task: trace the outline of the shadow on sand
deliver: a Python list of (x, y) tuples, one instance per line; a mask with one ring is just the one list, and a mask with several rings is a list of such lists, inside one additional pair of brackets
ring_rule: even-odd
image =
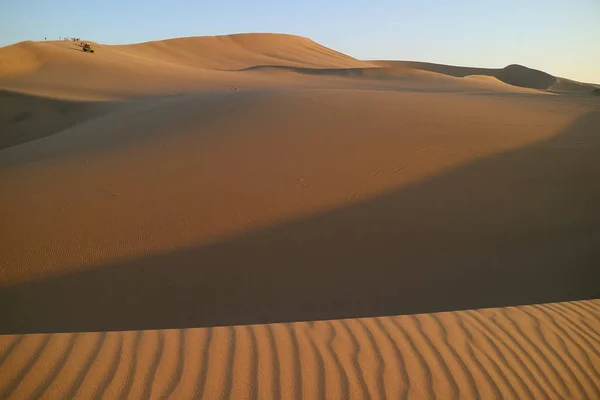
[(301, 220), (261, 230), (215, 244), (104, 266), (98, 269), (0, 290), (1, 333), (85, 331), (175, 328), (391, 315), (571, 300), (600, 297), (600, 111), (579, 117), (570, 127), (550, 140), (465, 165), (413, 186)]
[(116, 102), (100, 101), (84, 101), (64, 100), (26, 94), (0, 89), (0, 150), (18, 145), (45, 137), (61, 131), (77, 124), (106, 114), (116, 109)]

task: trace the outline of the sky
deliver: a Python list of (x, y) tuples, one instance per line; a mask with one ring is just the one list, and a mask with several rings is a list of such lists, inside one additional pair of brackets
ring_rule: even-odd
[(436, 0), (210, 0), (108, 0), (93, 2), (42, 0), (0, 0), (0, 47), (26, 40), (56, 39), (60, 36), (78, 37), (106, 44), (121, 44), (188, 36), (199, 36), (251, 32), (289, 33), (308, 37), (321, 44), (360, 59), (387, 59), (424, 61), (456, 65), (500, 68), (514, 63), (545, 71), (554, 75), (586, 82), (600, 83), (600, 0)]

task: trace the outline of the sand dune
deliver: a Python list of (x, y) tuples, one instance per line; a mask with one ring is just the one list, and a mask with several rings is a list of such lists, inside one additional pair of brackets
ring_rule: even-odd
[[(593, 110), (592, 106), (546, 101), (544, 96), (515, 102), (512, 98), (455, 94), (404, 93), (395, 91), (353, 90), (349, 84), (347, 90), (258, 91), (192, 94), (133, 103), (121, 107), (119, 111), (36, 141), (2, 150), (0, 184), (6, 193), (0, 200), (0, 215), (6, 230), (0, 231), (2, 245), (1, 278), (3, 284), (29, 281), (119, 260), (209, 243), (266, 226), (290, 221), (395, 190), (471, 161), (551, 138), (582, 115)], [(577, 163), (562, 174), (579, 173)], [(44, 192), (43, 199), (32, 195), (32, 190)]]
[(374, 64), (381, 67), (400, 67), (433, 72), (456, 77), (464, 77), (470, 75), (479, 75), (494, 76), (498, 73), (499, 69), (456, 66), (424, 62), (410, 61), (402, 61), (380, 60), (378, 61), (373, 61)]
[(519, 65), (512, 64), (502, 69), (499, 73), (499, 79), (507, 83), (517, 86), (522, 86), (537, 89), (549, 89), (556, 83), (557, 78), (547, 73), (537, 70), (532, 69)]
[(600, 397), (600, 304), (597, 300), (518, 307), (392, 317), (298, 323), (173, 330), (0, 336), (0, 396), (4, 399), (33, 398), (159, 398), (254, 399), (258, 398), (313, 399), (589, 399)]
[(130, 68), (141, 66), (150, 66), (189, 67), (210, 70), (237, 70), (259, 65), (274, 65), (304, 67), (363, 67), (369, 64), (320, 45), (307, 38), (292, 35), (274, 34), (238, 34), (221, 36), (181, 38), (127, 45), (105, 45), (93, 43), (98, 54), (83, 54), (78, 43), (69, 41), (23, 42), (2, 48), (0, 52), (1, 67), (0, 76), (11, 76), (27, 73), (56, 63), (66, 67), (70, 63), (90, 66), (95, 63), (105, 67), (120, 62), (128, 63)]
[(96, 44), (96, 54), (83, 53), (74, 42), (25, 42), (0, 49), (0, 387), (0, 398), (475, 398), (600, 398), (600, 326), (598, 272), (600, 233), (599, 139), (600, 97), (590, 95), (592, 86), (514, 65), (498, 70), (397, 61), (361, 61), (293, 35), (246, 34), (169, 40), (118, 46)]
[(236, 70), (258, 65), (279, 65), (303, 67), (355, 67), (368, 65), (368, 63), (357, 60), (351, 57), (320, 45), (307, 38), (292, 35), (270, 34), (239, 34), (222, 36), (184, 38), (113, 47), (114, 49), (128, 55), (146, 58), (154, 60), (158, 58), (170, 63), (198, 68), (225, 70)]
[[(83, 53), (76, 43), (63, 41), (23, 42), (0, 49), (0, 88), (23, 93), (75, 100), (101, 100), (135, 98), (195, 91), (245, 89), (315, 85), (341, 88), (344, 82), (307, 79), (296, 76), (277, 77), (272, 75), (248, 74), (242, 71), (258, 67), (286, 67), (315, 76), (315, 69), (329, 69), (329, 73), (323, 71), (317, 75), (338, 75), (383, 78), (389, 81), (397, 79), (395, 88), (416, 89), (415, 84), (406, 86), (408, 79), (424, 71), (434, 72), (439, 75), (430, 74), (429, 91), (446, 87), (456, 91), (477, 90), (473, 82), (462, 83), (449, 79), (440, 83), (443, 74), (446, 78), (470, 75), (487, 75), (495, 77), (515, 88), (550, 89), (558, 83), (557, 90), (592, 91), (591, 85), (574, 82), (568, 85), (560, 84), (560, 79), (542, 72), (515, 65), (500, 69), (458, 67), (426, 63), (398, 61), (361, 61), (320, 45), (306, 38), (290, 35), (268, 34), (239, 34), (210, 37), (193, 37), (118, 46), (96, 44), (96, 54)], [(428, 83), (421, 73), (420, 85)], [(489, 85), (483, 84), (482, 90), (494, 89)], [(342, 70), (352, 68), (354, 72)], [(386, 72), (380, 67), (388, 67)]]
[(501, 86), (506, 84), (494, 76), (482, 75), (468, 75), (463, 78), (468, 79), (476, 80), (480, 82), (487, 82), (491, 84), (501, 85)]
[(237, 86), (256, 88), (277, 85), (277, 81), (271, 78), (264, 79), (228, 72), (263, 65), (286, 66), (318, 68), (362, 67), (371, 65), (322, 46), (306, 38), (288, 35), (260, 34), (185, 38), (129, 45), (113, 46), (96, 44), (96, 54), (83, 53), (77, 43), (65, 41), (24, 42), (0, 49), (0, 88), (25, 93), (70, 99), (93, 99), (97, 100), (116, 99), (214, 89), (231, 89)]
[(597, 87), (594, 85), (582, 83), (567, 79), (563, 78), (557, 78), (556, 82), (550, 87), (551, 90), (556, 91), (566, 92), (581, 91), (592, 91)]
[(514, 64), (509, 65), (501, 69), (466, 67), (446, 65), (422, 62), (404, 61), (373, 61), (372, 63), (380, 67), (400, 67), (433, 72), (456, 77), (479, 76), (486, 76), (493, 77), (507, 84), (526, 88), (542, 90), (559, 90), (579, 92), (589, 92), (593, 90), (593, 85), (569, 80), (564, 78), (557, 78), (545, 72)]

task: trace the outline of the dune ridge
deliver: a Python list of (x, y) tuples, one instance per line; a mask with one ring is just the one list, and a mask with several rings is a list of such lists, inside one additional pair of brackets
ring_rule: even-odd
[[(592, 92), (595, 86), (557, 78), (546, 73), (517, 65), (510, 65), (501, 69), (459, 67), (428, 63), (403, 61), (367, 61), (359, 60), (321, 45), (307, 38), (283, 34), (237, 34), (231, 35), (181, 38), (125, 45), (96, 45), (97, 54), (84, 54), (76, 43), (66, 41), (24, 42), (0, 48), (0, 88), (17, 92), (79, 100), (112, 100), (204, 90), (224, 90), (241, 87), (248, 88), (288, 85), (306, 85), (307, 81), (294, 77), (277, 81), (272, 75), (267, 77), (244, 73), (245, 70), (263, 67), (286, 67), (292, 72), (315, 75), (360, 76), (390, 80), (414, 77), (416, 73), (426, 71), (449, 77), (463, 77), (469, 75), (486, 75), (495, 77), (508, 85), (505, 90), (521, 88), (580, 93)], [(434, 85), (440, 85), (439, 76), (430, 75)], [(481, 82), (483, 90), (494, 90), (487, 82)], [(462, 89), (468, 89), (474, 82), (466, 82)], [(317, 69), (330, 69), (325, 72)]]
[(320, 45), (306, 38), (291, 35), (273, 34), (239, 34), (223, 36), (182, 38), (129, 45), (109, 45), (95, 44), (96, 54), (83, 53), (77, 43), (68, 41), (24, 42), (0, 48), (0, 88), (18, 92), (59, 98), (79, 100), (93, 100), (122, 99), (212, 89), (231, 89), (237, 86), (263, 87), (273, 85), (272, 79), (263, 79), (231, 72), (259, 65), (267, 65), (321, 68), (357, 67), (371, 65)]
[[(91, 42), (102, 56), (93, 58), (93, 62), (105, 64), (121, 62), (136, 66), (159, 64), (173, 66), (212, 70), (233, 70), (247, 68), (258, 65), (269, 65), (319, 67), (341, 67), (366, 66), (370, 64), (323, 46), (307, 38), (293, 35), (264, 33), (260, 33), (207, 36), (180, 38), (123, 45), (107, 45)], [(55, 63), (59, 63), (65, 66), (67, 62), (85, 62), (89, 67), (92, 57), (81, 57), (82, 54), (72, 53), (71, 50), (81, 50), (77, 42), (65, 41), (51, 41), (37, 42), (27, 41), (0, 48), (0, 76), (14, 74), (18, 72), (28, 72)]]
[(249, 399), (266, 398), (301, 399), (421, 399), (434, 398), (457, 399), (590, 399), (600, 397), (600, 302), (586, 301), (391, 317), (194, 329), (0, 336), (0, 396), (4, 399), (31, 398), (206, 398)]
[(172, 39), (128, 45), (114, 46), (108, 46), (125, 54), (152, 59), (160, 57), (166, 62), (198, 68), (226, 70), (242, 69), (258, 65), (273, 65), (307, 67), (340, 67), (363, 66), (368, 64), (344, 54), (323, 46), (307, 38), (293, 35), (265, 33), (253, 34), (240, 34), (206, 37), (196, 37)]
[(371, 62), (379, 67), (400, 67), (433, 72), (456, 77), (481, 76), (486, 76), (495, 78), (502, 82), (510, 85), (532, 89), (542, 90), (574, 92), (590, 92), (594, 89), (594, 85), (570, 80), (553, 76), (545, 72), (533, 69), (517, 64), (512, 64), (502, 68), (489, 68), (467, 67), (412, 61), (387, 61), (382, 60)]

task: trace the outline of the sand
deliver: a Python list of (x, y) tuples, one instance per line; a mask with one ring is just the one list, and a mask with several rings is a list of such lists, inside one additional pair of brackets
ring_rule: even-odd
[(7, 373), (0, 374), (0, 398), (111, 398), (302, 399), (410, 399), (545, 399), (591, 399), (600, 397), (600, 302), (596, 300), (528, 306), (374, 318), (227, 327), (142, 331), (20, 335), (0, 336), (0, 368)]
[(598, 398), (598, 302), (599, 292), (600, 227), (598, 175), (600, 97), (591, 95), (592, 86), (514, 65), (499, 70), (399, 61), (360, 61), (295, 35), (249, 34), (215, 37), (187, 38), (119, 46), (95, 45), (95, 54), (84, 53), (74, 42), (25, 42), (0, 49), (0, 331), (0, 397), (166, 397), (337, 398)]

